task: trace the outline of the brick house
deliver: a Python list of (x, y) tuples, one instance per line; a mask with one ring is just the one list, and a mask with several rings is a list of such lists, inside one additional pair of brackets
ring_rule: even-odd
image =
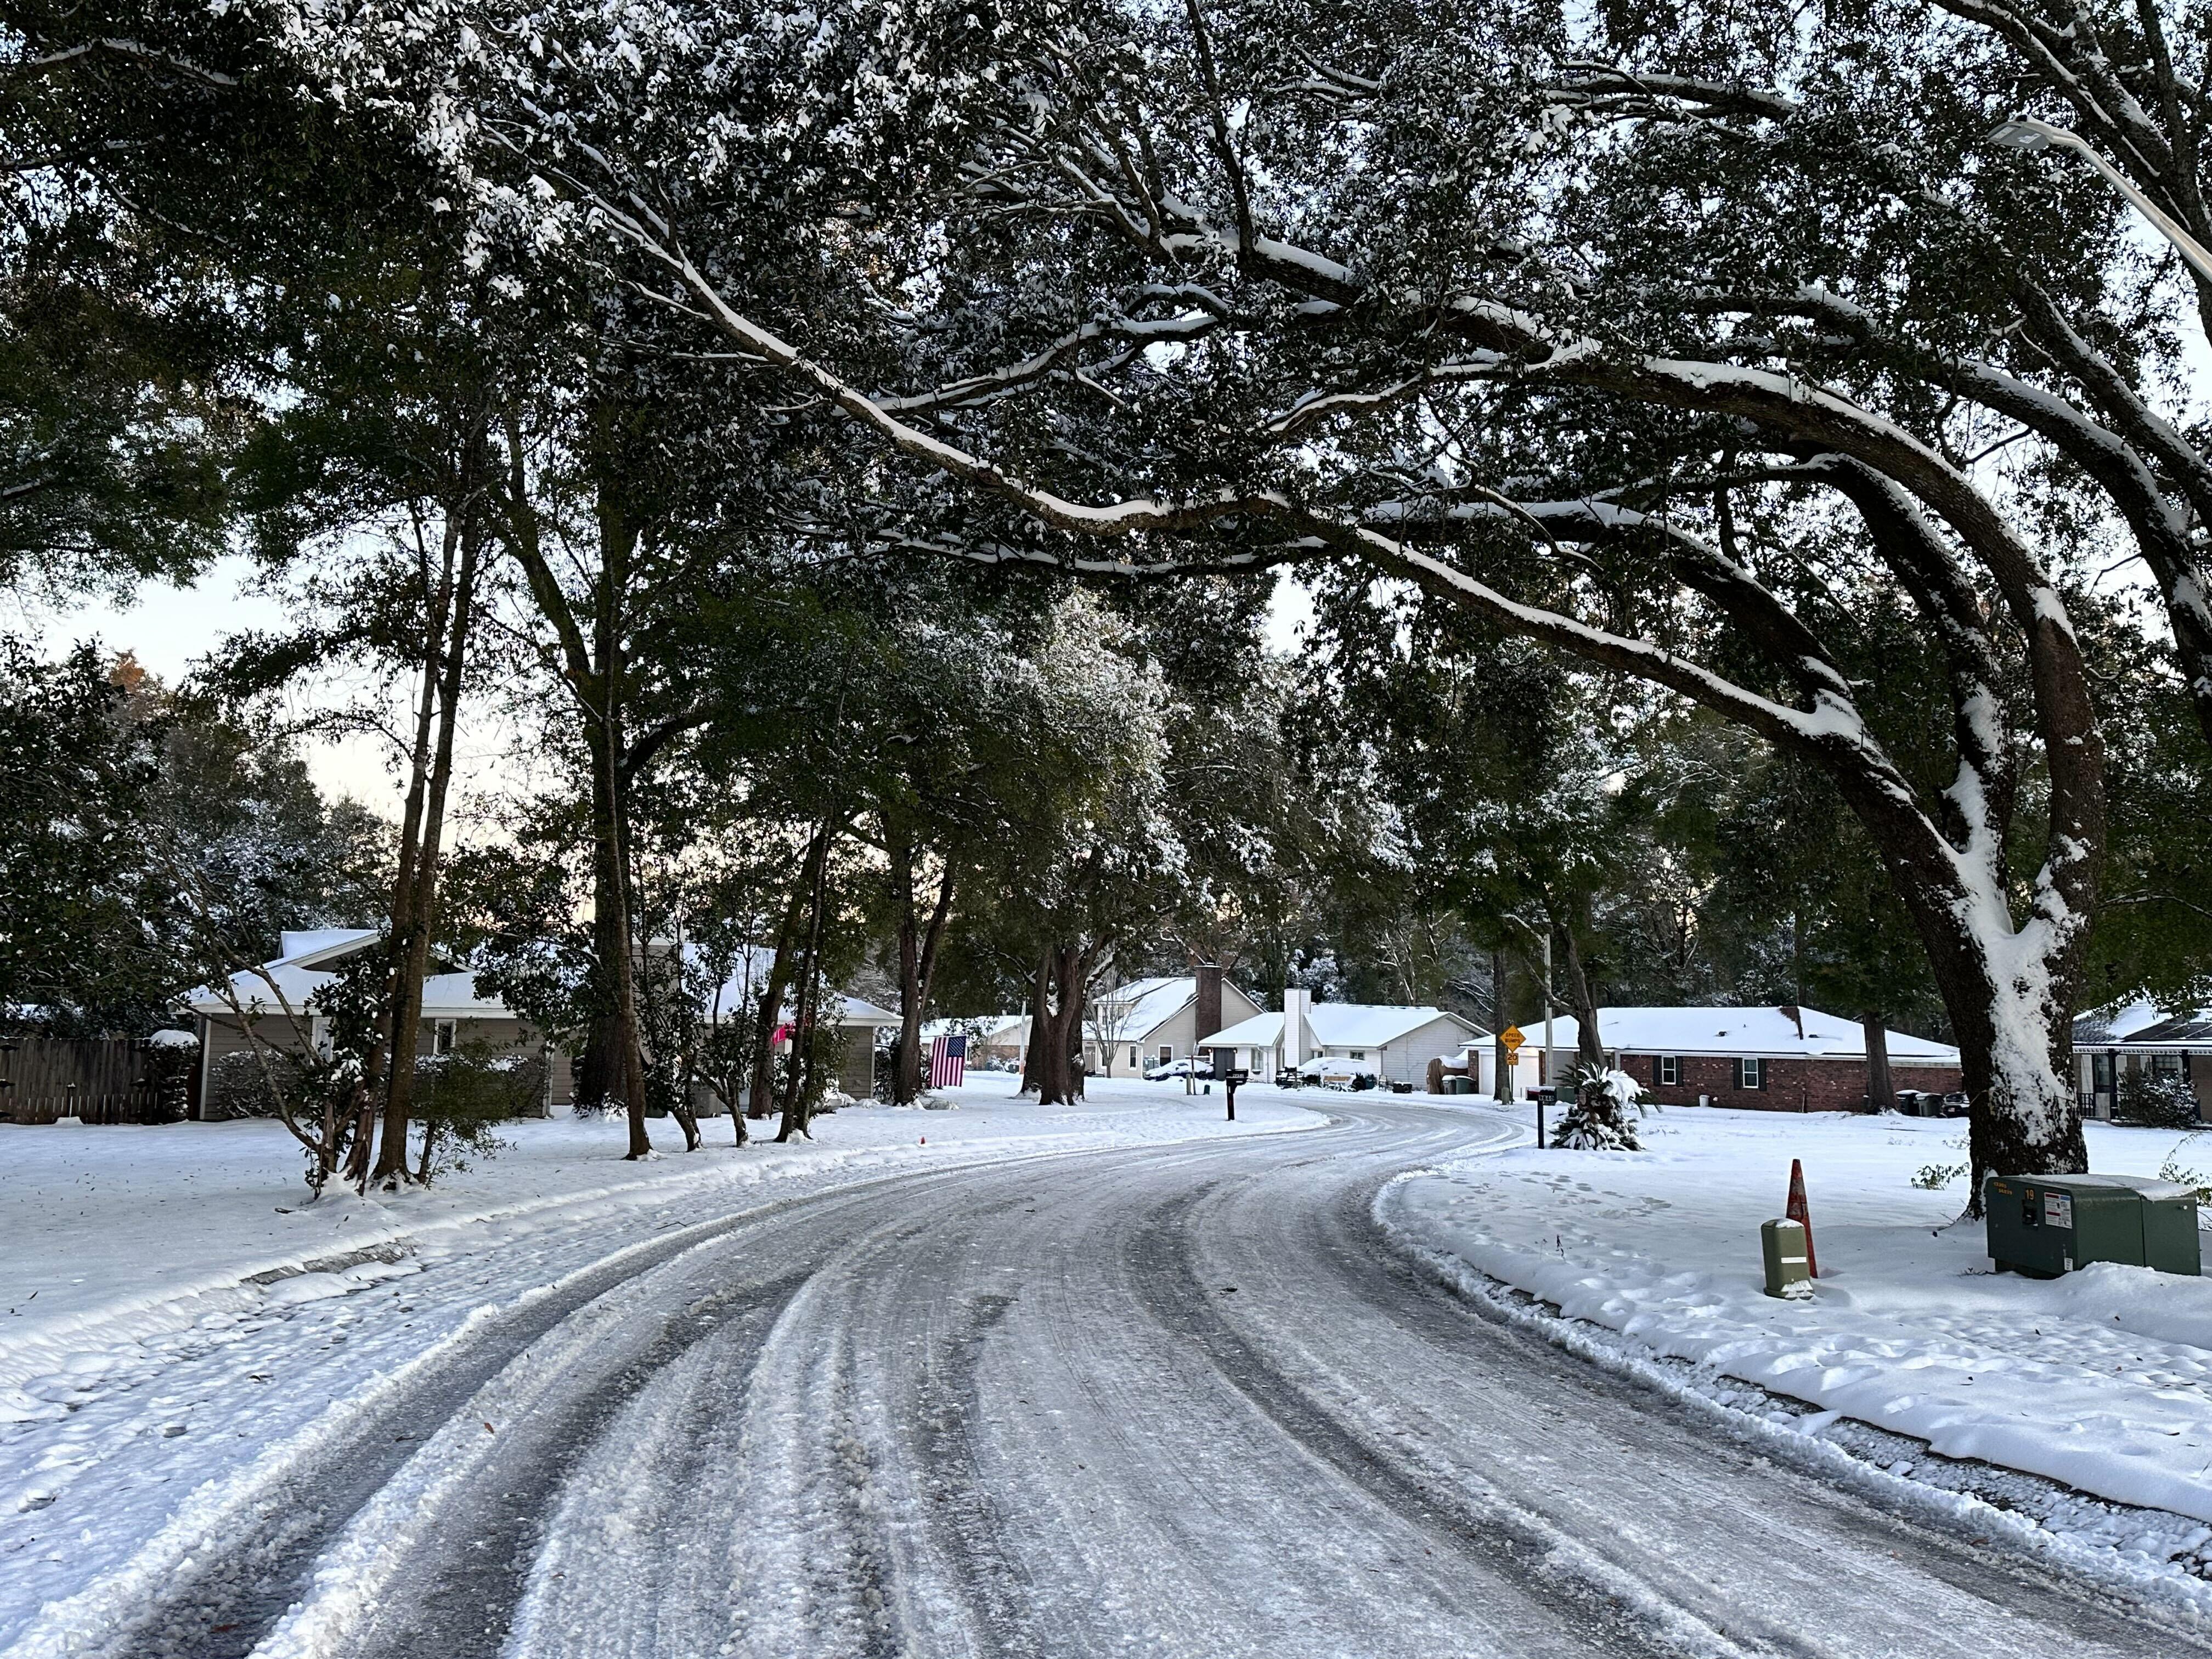
[[(1667, 1106), (1713, 1105), (1764, 1110), (1856, 1111), (1865, 1109), (1868, 1084), (1864, 1035), (1861, 1024), (1812, 1009), (1784, 1005), (1778, 1007), (1608, 1007), (1599, 1010), (1601, 1037), (1611, 1062), (1643, 1085), (1647, 1100)], [(1893, 1089), (1948, 1094), (1962, 1087), (1959, 1052), (1950, 1046), (1890, 1030), (1886, 1036)], [(1555, 1018), (1547, 1065), (1540, 1054), (1540, 1073), (1565, 1087), (1577, 1061), (1577, 1027), (1571, 1017)], [(1522, 1024), (1533, 1048), (1542, 1044), (1540, 1018)]]

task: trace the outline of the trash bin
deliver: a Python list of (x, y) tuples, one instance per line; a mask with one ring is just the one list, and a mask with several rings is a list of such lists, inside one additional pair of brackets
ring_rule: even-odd
[(2101, 1175), (1992, 1176), (1984, 1187), (1985, 1228), (1989, 1253), (2000, 1272), (2008, 1270), (2035, 1277), (2054, 1277), (2094, 1261), (2111, 1261), (2191, 1276), (2201, 1275), (2195, 1190), (2149, 1178)]
[(1443, 1079), (1443, 1092), (1448, 1095), (1472, 1095), (1477, 1091), (1475, 1080), (1464, 1075), (1447, 1076)]

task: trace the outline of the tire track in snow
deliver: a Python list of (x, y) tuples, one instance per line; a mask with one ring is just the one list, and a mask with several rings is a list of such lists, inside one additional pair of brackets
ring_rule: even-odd
[[(124, 1659), (246, 1659), (306, 1590), (317, 1559), (416, 1453), (430, 1433), (461, 1412), (483, 1388), (536, 1342), (592, 1303), (701, 1244), (770, 1224), (792, 1208), (841, 1208), (869, 1201), (868, 1188), (807, 1197), (683, 1228), (618, 1252), (483, 1322), (383, 1395), (319, 1447), (311, 1460), (278, 1474), (233, 1507), (228, 1534), (204, 1540), (159, 1583), (148, 1600), (122, 1610), (104, 1640), (72, 1638), (64, 1651)], [(870, 1186), (927, 1179), (908, 1176)]]
[[(1218, 1312), (1216, 1294), (1198, 1279), (1188, 1247), (1191, 1214), (1218, 1185), (1211, 1182), (1164, 1205), (1132, 1242), (1139, 1294), (1152, 1316), (1200, 1349), (1227, 1383), (1309, 1453), (1474, 1567), (1513, 1583), (1532, 1601), (1568, 1601), (1576, 1616), (1577, 1650), (1593, 1655), (1643, 1656), (1655, 1652), (1649, 1623), (1631, 1616), (1619, 1592), (1629, 1587), (1563, 1557), (1572, 1543), (1493, 1493), (1479, 1509), (1354, 1433), (1304, 1389), (1269, 1365)], [(1700, 1622), (1661, 1620), (1665, 1652), (1728, 1653), (1742, 1651)]]
[(1009, 1521), (981, 1476), (978, 1421), (981, 1410), (977, 1380), (986, 1344), (1018, 1300), (1012, 1293), (975, 1293), (945, 1346), (945, 1361), (930, 1368), (913, 1407), (921, 1425), (914, 1437), (929, 1529), (951, 1535), (941, 1553), (986, 1659), (1036, 1659), (1042, 1652), (1020, 1610), (1030, 1599), (1030, 1573), (1011, 1539)]
[[(551, 1410), (531, 1413), (504, 1428), (496, 1441), (497, 1455), (483, 1462), (456, 1496), (407, 1545), (411, 1565), (401, 1569), (374, 1616), (348, 1640), (348, 1659), (497, 1659), (546, 1532), (553, 1506), (547, 1501), (659, 1373), (711, 1339), (721, 1372), (748, 1376), (774, 1322), (807, 1277), (803, 1270), (763, 1284), (744, 1285), (697, 1298), (661, 1323), (648, 1345), (595, 1373), (569, 1372), (573, 1386)], [(681, 1468), (664, 1485), (682, 1485)]]

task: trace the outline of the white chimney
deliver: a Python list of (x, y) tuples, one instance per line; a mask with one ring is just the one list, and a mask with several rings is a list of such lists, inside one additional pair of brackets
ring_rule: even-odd
[(1284, 1031), (1282, 1050), (1285, 1067), (1294, 1068), (1310, 1058), (1306, 1014), (1311, 1001), (1311, 991), (1304, 988), (1287, 988), (1284, 993)]

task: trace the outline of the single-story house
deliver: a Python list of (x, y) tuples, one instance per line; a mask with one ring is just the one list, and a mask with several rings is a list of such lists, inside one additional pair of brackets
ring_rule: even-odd
[[(252, 1047), (236, 1011), (244, 1010), (258, 1037), (271, 1047), (301, 1053), (324, 1046), (326, 1020), (316, 1012), (316, 997), (345, 959), (378, 945), (382, 936), (375, 928), (325, 928), (283, 932), (278, 956), (255, 969), (232, 975), (227, 994), (204, 987), (185, 998), (200, 1040), (198, 1099), (206, 1111), (211, 1101), (209, 1085), (216, 1068), (228, 1056), (250, 1052)], [(568, 1104), (574, 1096), (568, 1057), (546, 1048), (536, 1032), (495, 998), (479, 994), (472, 974), (454, 971), (426, 976), (415, 1050), (420, 1055), (442, 1054), (468, 1045), (545, 1052), (545, 1104)]]
[(2212, 1120), (2212, 1008), (2166, 1012), (2147, 1002), (2135, 1002), (2080, 1015), (2072, 1024), (2077, 1092), (2084, 1115), (2110, 1121), (2121, 1078), (2132, 1072), (2147, 1072), (2188, 1079), (2197, 1098), (2199, 1119)]
[[(840, 1029), (845, 1036), (836, 1085), (844, 1094), (858, 1100), (873, 1097), (876, 1085), (875, 1056), (878, 1048), (893, 1042), (902, 1020), (898, 1013), (854, 993), (842, 991), (827, 994), (819, 1014), (823, 1024)], [(757, 1006), (772, 969), (774, 952), (762, 946), (738, 951), (731, 975), (719, 990), (714, 1003), (726, 1018)], [(796, 1012), (788, 994), (781, 1017), (789, 1019)]]
[(1471, 1042), (1486, 1036), (1472, 1023), (1438, 1007), (1315, 1002), (1307, 990), (1287, 989), (1282, 1013), (1258, 1013), (1207, 1038), (1203, 1046), (1218, 1055), (1224, 1048), (1234, 1051), (1233, 1066), (1249, 1071), (1255, 1081), (1266, 1081), (1311, 1059), (1340, 1062), (1344, 1074), (1364, 1073), (1389, 1081), (1423, 1084), (1431, 1059), (1453, 1060)]
[[(1218, 968), (1209, 968), (1194, 975), (1146, 978), (1128, 982), (1095, 999), (1085, 1032), (1090, 1073), (1099, 1077), (1140, 1077), (1146, 1070), (1212, 1048), (1214, 1034), (1263, 1012), (1259, 1004), (1227, 979)], [(1205, 1030), (1200, 1030), (1202, 991), (1210, 997), (1216, 984), (1219, 999)]]
[[(1709, 1104), (1762, 1109), (1823, 1111), (1863, 1109), (1867, 1094), (1866, 1047), (1861, 1024), (1802, 1006), (1765, 1007), (1607, 1007), (1599, 1010), (1601, 1039), (1611, 1064), (1636, 1079), (1649, 1099), (1663, 1105)], [(1960, 1060), (1956, 1048), (1891, 1030), (1886, 1036), (1893, 1089), (1944, 1094), (1961, 1087)], [(1570, 1088), (1577, 1060), (1577, 1024), (1571, 1016), (1553, 1018), (1549, 1054), (1540, 1054), (1539, 1081)], [(1530, 1046), (1541, 1051), (1543, 1035), (1540, 1018), (1520, 1025)]]

